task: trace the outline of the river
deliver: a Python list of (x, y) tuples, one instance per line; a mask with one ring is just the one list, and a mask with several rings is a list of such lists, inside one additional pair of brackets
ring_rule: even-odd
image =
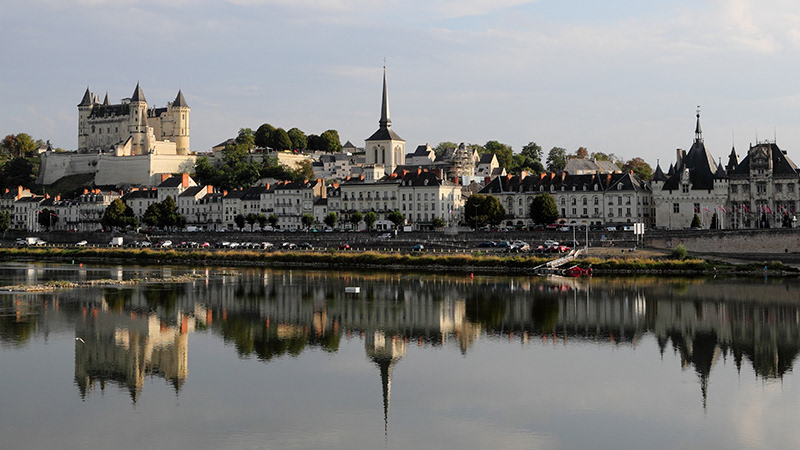
[[(5, 263), (0, 267), (0, 285), (38, 284), (53, 280), (130, 279), (191, 273), (200, 277), (188, 282), (81, 288), (48, 292), (6, 292), (0, 294), (0, 432), (4, 449), (281, 448), (523, 448), (548, 449), (799, 448), (800, 384), (792, 368), (800, 350), (800, 281), (793, 279), (745, 278), (592, 278), (469, 276), (227, 268), (167, 268), (63, 264)], [(345, 287), (359, 287), (360, 293), (345, 293)]]

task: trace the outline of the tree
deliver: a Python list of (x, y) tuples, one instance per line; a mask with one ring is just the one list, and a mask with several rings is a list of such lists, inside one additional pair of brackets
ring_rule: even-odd
[(575, 152), (574, 156), (577, 158), (583, 159), (588, 158), (589, 154), (588, 150), (584, 147), (579, 147)]
[(338, 132), (338, 131), (331, 129), (332, 130), (327, 130), (320, 135), (320, 138), (323, 144), (324, 148), (320, 149), (328, 153), (341, 152), (342, 150), (342, 146)]
[(310, 160), (303, 160), (296, 164), (296, 176), (295, 181), (299, 181), (310, 180), (314, 179), (315, 175)]
[(495, 154), (498, 160), (499, 165), (507, 169), (513, 168), (513, 152), (512, 147), (493, 140), (487, 142), (484, 146), (484, 148), (487, 152)]
[(522, 149), (520, 153), (523, 156), (532, 160), (541, 162), (542, 152), (542, 147), (532, 141), (525, 145)]
[(6, 233), (10, 227), (10, 221), (11, 215), (9, 210), (2, 210), (0, 213), (0, 231), (5, 238)]
[(633, 171), (642, 181), (649, 181), (652, 179), (653, 171), (650, 165), (643, 160), (642, 158), (638, 157), (634, 157), (623, 164), (622, 168), (624, 172)]
[(35, 187), (35, 182), (39, 167), (39, 157), (33, 157), (27, 158), (25, 157), (15, 157), (5, 163), (2, 168), (2, 184), (4, 189), (16, 189), (19, 185), (29, 189)]
[(271, 136), (275, 129), (273, 126), (267, 123), (264, 123), (257, 129), (254, 135), (254, 142), (257, 146), (262, 148), (266, 148), (270, 146), (270, 142)]
[(308, 228), (314, 223), (314, 219), (313, 215), (306, 213), (301, 218), (301, 222), (304, 227), (304, 228)]
[(239, 230), (243, 230), (246, 221), (246, 217), (242, 214), (237, 214), (234, 218), (234, 222)]
[(115, 199), (106, 209), (102, 218), (101, 221), (103, 228), (108, 229), (112, 229), (116, 228), (121, 229), (125, 229), (129, 227), (134, 228), (138, 225), (138, 221), (135, 216), (132, 208), (124, 203), (121, 199)]
[(48, 232), (51, 227), (57, 223), (59, 218), (57, 214), (53, 211), (46, 208), (39, 211), (37, 218), (39, 225), (46, 228)]
[(551, 195), (547, 193), (543, 193), (534, 197), (530, 204), (529, 211), (530, 216), (534, 223), (544, 225), (553, 223), (558, 219), (559, 215), (555, 201)]
[(257, 217), (257, 221), (259, 224), (260, 229), (263, 231), (265, 228), (268, 221), (267, 217), (266, 216), (262, 214), (258, 214)]
[(363, 216), (361, 212), (357, 211), (353, 213), (352, 213), (350, 217), (350, 221), (353, 226), (353, 228), (357, 230), (360, 223), (363, 219)]
[(267, 219), (271, 227), (272, 225), (273, 229), (276, 228), (279, 220), (277, 216), (278, 215), (272, 214), (270, 215), (269, 215)]
[(558, 147), (554, 147), (549, 151), (546, 162), (547, 166), (547, 170), (551, 172), (555, 172), (562, 171), (566, 166), (567, 160), (566, 149)]
[(401, 225), (405, 223), (405, 216), (398, 210), (394, 210), (387, 215), (387, 219), (391, 221), (394, 225), (395, 227), (399, 227)]
[(325, 142), (319, 135), (311, 134), (307, 136), (307, 149), (317, 151), (322, 151), (325, 147)]
[(284, 150), (292, 148), (292, 142), (287, 132), (282, 128), (277, 128), (271, 135), (270, 143), (272, 148), (277, 151)]
[(249, 128), (241, 128), (235, 140), (236, 144), (242, 146), (248, 152), (255, 147), (255, 140), (253, 131)]
[(437, 230), (442, 228), (446, 226), (446, 223), (444, 219), (440, 217), (435, 217), (432, 222), (432, 226)]
[(297, 171), (293, 170), (284, 165), (278, 163), (277, 157), (264, 157), (262, 164), (263, 164), (260, 170), (260, 176), (266, 178), (274, 178), (278, 180), (297, 180), (298, 176)]
[(373, 227), (378, 218), (377, 214), (373, 211), (370, 211), (365, 215), (364, 220), (367, 226), (367, 230), (372, 230)]
[(458, 145), (452, 142), (447, 141), (443, 141), (436, 145), (433, 149), (434, 152), (436, 156), (440, 156), (441, 155), (449, 148), (456, 148), (459, 146)]
[(482, 227), (488, 224), (495, 225), (500, 224), (505, 217), (506, 212), (504, 207), (499, 202), (496, 197), (489, 195), (474, 194), (469, 197), (465, 204), (465, 220), (468, 225), (478, 228)]
[(701, 226), (701, 222), (699, 217), (698, 214), (694, 214), (690, 226), (692, 228), (700, 228)]
[(198, 183), (200, 185), (214, 185), (219, 171), (212, 165), (208, 156), (203, 156), (196, 159), (193, 177)]
[(325, 224), (332, 229), (335, 228), (336, 225), (338, 221), (338, 214), (335, 212), (329, 212), (326, 216), (324, 220)]
[(258, 216), (254, 213), (249, 213), (245, 216), (245, 220), (247, 223), (251, 228), (251, 232), (254, 231), (254, 226), (255, 224), (258, 220)]
[(305, 134), (298, 128), (295, 127), (288, 130), (287, 134), (290, 139), (292, 144), (291, 148), (301, 150), (307, 148), (307, 139)]

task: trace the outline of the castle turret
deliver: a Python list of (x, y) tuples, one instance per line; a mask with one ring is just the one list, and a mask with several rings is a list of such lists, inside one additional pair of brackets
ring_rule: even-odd
[(185, 155), (189, 153), (190, 149), (189, 142), (190, 130), (189, 126), (190, 122), (190, 108), (183, 95), (180, 89), (174, 101), (168, 108), (169, 120), (172, 125), (171, 130), (168, 130), (164, 119), (162, 122), (162, 139), (169, 140), (176, 143), (176, 152), (180, 155)]
[(129, 117), (129, 132), (132, 139), (132, 154), (139, 155), (148, 153), (150, 148), (148, 136), (148, 131), (147, 110), (148, 106), (142, 90), (138, 82), (130, 100), (129, 107), (130, 112)]
[(89, 130), (90, 130), (88, 120), (92, 110), (93, 104), (93, 96), (88, 86), (81, 101), (78, 105), (77, 104), (79, 117), (78, 130), (78, 152), (85, 152), (88, 150)]

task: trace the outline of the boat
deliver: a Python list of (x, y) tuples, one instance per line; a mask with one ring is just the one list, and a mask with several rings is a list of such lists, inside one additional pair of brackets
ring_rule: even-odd
[(587, 269), (581, 268), (576, 265), (574, 265), (562, 271), (564, 275), (576, 277), (583, 276), (591, 276), (591, 268)]
[(345, 287), (345, 293), (356, 293), (354, 294), (360, 293), (360, 287), (356, 286), (349, 286)]

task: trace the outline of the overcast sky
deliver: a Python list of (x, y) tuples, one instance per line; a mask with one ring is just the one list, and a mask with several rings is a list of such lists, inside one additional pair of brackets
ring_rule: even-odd
[(445, 141), (476, 143), (497, 140), (518, 150), (532, 140), (546, 150), (558, 145), (572, 152), (580, 146), (629, 159), (639, 155), (654, 166), (659, 158), (665, 167), (674, 161), (675, 149), (691, 147), (698, 104), (706, 145), (715, 158), (726, 159), (733, 144), (741, 156), (755, 140), (775, 139), (794, 161), (800, 162), (800, 2), (785, 0), (642, 1), (638, 0), (407, 0), (401, 1), (347, 0), (29, 0), (0, 2), (2, 76), (0, 80), (0, 134), (26, 133), (68, 150), (77, 147), (77, 106), (87, 86), (102, 98), (107, 91), (113, 104), (132, 94), (138, 80), (150, 105), (164, 107), (181, 88), (191, 109), (191, 148), (202, 152), (236, 134), (241, 127), (256, 128), (264, 122), (286, 129), (297, 127), (309, 134), (336, 128), (342, 140), (360, 146), (378, 128), (383, 63), (386, 57), (392, 127), (406, 142), (408, 151), (421, 144)]

